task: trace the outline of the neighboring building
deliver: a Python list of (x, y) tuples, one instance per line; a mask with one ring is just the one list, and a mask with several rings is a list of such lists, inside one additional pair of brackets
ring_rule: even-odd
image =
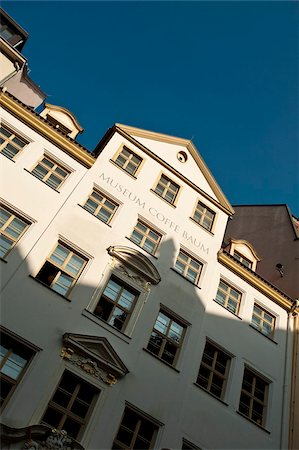
[[(275, 286), (294, 300), (299, 298), (299, 220), (289, 212), (287, 205), (245, 205), (243, 206), (234, 206), (235, 212), (233, 220), (228, 222), (224, 243), (224, 247), (228, 245), (233, 239), (248, 239), (261, 256), (261, 260), (257, 266), (256, 270), (258, 274)], [(294, 316), (294, 333), (291, 339), (294, 339), (293, 356), (293, 384), (291, 404), (290, 403), (291, 414), (289, 448), (295, 449), (299, 449), (299, 429), (298, 425), (299, 421), (299, 355), (298, 351), (299, 333), (299, 325), (298, 316)]]
[[(234, 228), (233, 209), (191, 141), (119, 124), (109, 129), (92, 154), (74, 139), (83, 130), (72, 113), (63, 108), (47, 104), (39, 115), (6, 88), (0, 92), (1, 118), (1, 240), (2, 308), (1, 365), (2, 449), (110, 449), (153, 449), (288, 448), (290, 423), (295, 419), (289, 403), (296, 396), (291, 387), (294, 344), (293, 335), (296, 310), (293, 294), (264, 276), (268, 272), (262, 272), (263, 249), (253, 237)], [(287, 259), (275, 262), (286, 267)]]
[(21, 52), (28, 38), (28, 33), (19, 25), (0, 7), (0, 87), (5, 87), (5, 89), (25, 104), (30, 107), (35, 109), (43, 102), (46, 96), (28, 75), (28, 65), (27, 60)]

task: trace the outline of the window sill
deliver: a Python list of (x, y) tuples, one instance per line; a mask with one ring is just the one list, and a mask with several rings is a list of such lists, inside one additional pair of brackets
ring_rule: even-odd
[(199, 388), (203, 391), (209, 395), (213, 398), (222, 403), (223, 405), (228, 406), (229, 406), (228, 403), (224, 402), (223, 400), (207, 390), (195, 382), (196, 383), (193, 383), (195, 386)]
[(7, 263), (9, 262), (2, 257), (0, 257), (0, 260), (5, 263)]
[(194, 218), (190, 217), (189, 218), (190, 220), (197, 225), (203, 230), (207, 232), (209, 235), (214, 236), (214, 233), (211, 231), (207, 229), (197, 222)]
[(81, 205), (79, 203), (78, 206), (82, 208), (82, 209), (88, 213), (96, 219), (105, 225), (111, 228), (112, 228), (110, 224), (103, 221), (98, 217), (96, 216)]
[(35, 278), (34, 276), (30, 275), (29, 276), (29, 277), (39, 284), (43, 286), (58, 296), (69, 302), (71, 302), (71, 300), (63, 295), (59, 293), (54, 290), (49, 286), (41, 281)]
[(195, 283), (194, 283), (190, 280), (188, 279), (183, 275), (178, 272), (175, 268), (171, 267), (170, 270), (172, 270), (174, 272), (186, 281), (195, 287), (199, 289), (201, 289), (201, 287), (200, 287)]
[(156, 259), (158, 259), (158, 257), (144, 249), (144, 248), (140, 246), (128, 237), (124, 237), (141, 249), (151, 256)]
[(155, 195), (160, 199), (162, 200), (168, 205), (174, 208), (176, 208), (176, 205), (169, 202), (164, 198), (157, 193), (152, 189), (150, 189), (150, 193), (151, 192)]
[(82, 315), (97, 324), (121, 339), (128, 344), (130, 343), (131, 337), (125, 334), (111, 325), (106, 322), (102, 319), (97, 316), (90, 311), (86, 309), (82, 311)]
[(131, 174), (116, 163), (114, 160), (110, 159), (109, 161), (116, 167), (121, 170), (133, 179), (136, 180), (137, 180), (137, 177), (136, 176)]
[[(0, 154), (1, 152), (1, 156), (2, 155), (10, 161), (14, 163), (17, 162), (15, 160), (6, 155), (1, 151)], [(17, 153), (15, 156), (16, 156), (19, 154)]]
[(224, 309), (229, 313), (231, 314), (240, 320), (244, 320), (241, 317), (236, 314), (225, 307), (225, 306), (220, 303), (215, 299), (213, 299), (213, 301)]
[(279, 344), (270, 337), (266, 335), (253, 326), (254, 325), (249, 324), (249, 327), (254, 330), (259, 334), (263, 336), (274, 344), (277, 345)]
[(237, 410), (236, 413), (250, 422), (259, 428), (263, 431), (267, 433), (267, 434), (271, 434), (271, 432), (251, 419), (244, 414)]
[(45, 185), (49, 187), (52, 190), (59, 194), (60, 192), (60, 191), (52, 187), (42, 180), (35, 175), (31, 172), (25, 168), (24, 167), (24, 171), (25, 171), (29, 174), (33, 176), (33, 177), (41, 182)]
[(173, 366), (162, 359), (150, 351), (146, 348), (143, 348), (144, 351), (152, 356), (156, 359), (160, 361), (160, 362), (164, 364), (173, 370), (178, 373), (180, 373), (180, 371)]

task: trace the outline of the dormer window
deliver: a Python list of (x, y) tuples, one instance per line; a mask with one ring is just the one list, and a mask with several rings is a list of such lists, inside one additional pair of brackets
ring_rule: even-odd
[(254, 248), (248, 241), (242, 240), (238, 240), (231, 238), (229, 243), (226, 248), (230, 255), (231, 255), (244, 266), (254, 271), (256, 270), (256, 266), (260, 259), (256, 252)]
[(245, 257), (240, 254), (239, 252), (235, 251), (234, 251), (233, 255), (235, 259), (236, 259), (240, 262), (245, 266), (249, 268), (252, 268), (252, 261), (251, 261)]

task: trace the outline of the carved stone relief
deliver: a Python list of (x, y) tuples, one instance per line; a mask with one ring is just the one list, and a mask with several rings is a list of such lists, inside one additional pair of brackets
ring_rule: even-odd
[(150, 291), (150, 287), (151, 283), (147, 281), (142, 277), (138, 275), (127, 267), (121, 263), (116, 258), (112, 257), (111, 262), (111, 264), (112, 268), (117, 269), (119, 272), (130, 280), (134, 281), (135, 283), (139, 285), (148, 292)]
[(85, 358), (81, 356), (76, 354), (73, 350), (69, 348), (63, 347), (60, 354), (64, 359), (68, 359), (68, 361), (81, 369), (85, 372), (97, 379), (101, 380), (106, 384), (110, 386), (116, 384), (117, 380), (115, 376), (111, 374), (105, 372), (99, 368), (96, 362), (88, 358)]

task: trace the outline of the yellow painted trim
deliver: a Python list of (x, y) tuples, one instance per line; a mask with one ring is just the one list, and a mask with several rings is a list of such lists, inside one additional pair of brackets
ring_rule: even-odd
[(41, 117), (32, 111), (28, 109), (19, 102), (15, 100), (8, 94), (2, 91), (0, 94), (0, 105), (17, 118), (41, 135), (86, 167), (90, 169), (96, 160), (93, 156), (79, 146), (75, 141), (73, 142), (56, 130)]
[(234, 210), (218, 184), (210, 171), (201, 157), (198, 151), (195, 146), (191, 140), (185, 139), (163, 134), (149, 131), (117, 123), (116, 126), (125, 132), (133, 137), (134, 136), (141, 137), (164, 142), (172, 144), (186, 147), (188, 150), (206, 179), (209, 185), (215, 194), (220, 204), (226, 210), (231, 214), (233, 214)]
[(257, 261), (261, 261), (261, 259), (258, 255), (252, 244), (251, 244), (246, 240), (242, 240), (231, 238), (230, 241), (231, 243), (236, 245), (241, 244), (243, 244), (249, 248), (252, 253), (254, 257)]
[(290, 413), (289, 436), (289, 444), (288, 448), (294, 450), (298, 449), (299, 439), (299, 433), (297, 430), (297, 426), (299, 415), (298, 409), (299, 393), (298, 383), (299, 371), (299, 358), (298, 354), (299, 348), (299, 317), (297, 313), (294, 317), (293, 342), (292, 361), (291, 387), (290, 404)]
[(47, 103), (45, 103), (45, 108), (49, 109), (50, 113), (52, 111), (50, 110), (62, 112), (66, 114), (73, 122), (76, 127), (79, 131), (81, 134), (84, 130), (84, 128), (80, 126), (79, 122), (78, 121), (73, 113), (67, 109), (63, 107), (54, 105)]
[(289, 312), (291, 309), (293, 302), (293, 300), (277, 290), (260, 277), (255, 273), (247, 269), (239, 263), (232, 258), (232, 257), (221, 250), (218, 253), (218, 262), (220, 263), (249, 283), (251, 285), (280, 306), (284, 309)]

